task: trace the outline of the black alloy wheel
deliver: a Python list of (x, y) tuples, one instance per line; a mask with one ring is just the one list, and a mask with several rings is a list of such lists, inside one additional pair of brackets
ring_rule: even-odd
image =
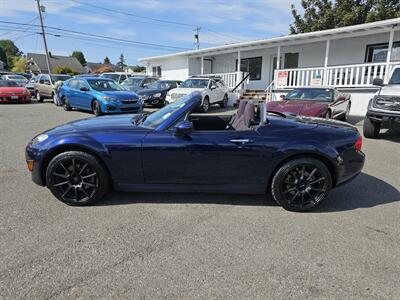
[(208, 96), (207, 95), (204, 99), (201, 107), (203, 112), (206, 113), (207, 113), (210, 107), (210, 104)]
[(94, 157), (88, 153), (77, 151), (69, 151), (60, 154), (53, 158), (49, 164), (46, 171), (46, 182), (48, 187), (54, 195), (62, 202), (72, 205), (84, 205), (91, 204), (98, 201), (108, 192), (109, 182), (106, 171), (100, 162)]
[(316, 206), (327, 197), (332, 187), (332, 180), (331, 175), (324, 163), (316, 159), (310, 158), (303, 158), (290, 161), (281, 167), (274, 176), (272, 183), (272, 194), (276, 202), (287, 210), (301, 212), (310, 210)]

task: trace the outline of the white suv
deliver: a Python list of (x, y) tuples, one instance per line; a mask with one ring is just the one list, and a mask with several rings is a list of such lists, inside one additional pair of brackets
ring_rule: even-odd
[(171, 90), (167, 93), (166, 100), (169, 103), (175, 102), (177, 100), (195, 91), (202, 93), (202, 102), (201, 107), (203, 112), (207, 112), (212, 104), (218, 104), (222, 107), (226, 107), (228, 102), (228, 88), (220, 77), (207, 77), (195, 76), (197, 77), (192, 77), (186, 80), (177, 88)]

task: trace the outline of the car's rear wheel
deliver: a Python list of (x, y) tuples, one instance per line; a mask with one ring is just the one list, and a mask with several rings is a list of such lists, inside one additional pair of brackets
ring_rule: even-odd
[(201, 108), (204, 113), (207, 113), (210, 107), (210, 104), (208, 96), (206, 96), (203, 101)]
[(39, 91), (37, 89), (36, 94), (36, 98), (38, 102), (43, 102), (44, 100), (44, 99), (41, 95)]
[(377, 138), (379, 135), (380, 129), (380, 125), (381, 124), (372, 122), (368, 117), (365, 117), (363, 125), (363, 133), (366, 138)]
[(294, 159), (284, 164), (275, 174), (272, 181), (271, 190), (275, 201), (287, 210), (301, 212), (311, 210), (324, 200), (329, 193), (332, 187), (332, 178), (330, 172), (322, 161), (312, 158), (300, 158), (298, 159)]
[(92, 111), (94, 115), (98, 116), (102, 115), (101, 107), (97, 100), (94, 100), (92, 104)]
[(219, 103), (221, 104), (219, 104), (221, 108), (226, 108), (228, 103), (228, 98), (227, 94), (225, 94), (222, 102)]
[(70, 111), (71, 109), (71, 107), (68, 101), (67, 97), (63, 97), (62, 100), (62, 105), (64, 110), (66, 111)]
[(94, 203), (100, 200), (107, 192), (109, 188), (109, 181), (107, 172), (101, 163), (93, 156), (87, 153), (79, 151), (68, 151), (58, 155), (51, 160), (46, 170), (46, 182), (48, 187), (55, 197), (61, 201), (70, 205), (86, 205)]

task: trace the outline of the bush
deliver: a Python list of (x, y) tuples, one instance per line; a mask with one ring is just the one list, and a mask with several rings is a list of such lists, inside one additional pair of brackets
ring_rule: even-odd
[(54, 68), (53, 67), (52, 73), (55, 74), (67, 74), (73, 76), (78, 74), (80, 74), (69, 67), (65, 66), (59, 66)]

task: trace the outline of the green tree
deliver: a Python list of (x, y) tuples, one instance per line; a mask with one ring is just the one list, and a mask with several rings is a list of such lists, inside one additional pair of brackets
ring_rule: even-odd
[(121, 68), (124, 68), (126, 66), (125, 61), (126, 61), (123, 54), (122, 52), (119, 58), (119, 61), (117, 62), (117, 66)]
[(27, 59), (23, 57), (17, 57), (16, 55), (13, 59), (13, 66), (11, 69), (11, 71), (17, 73), (21, 73), (26, 72), (27, 64)]
[(73, 51), (73, 52), (71, 56), (76, 58), (81, 64), (83, 66), (85, 66), (87, 62), (83, 53), (84, 52), (78, 51)]
[(6, 66), (7, 62), (7, 57), (5, 51), (4, 52), (3, 48), (0, 47), (0, 61), (2, 61)]
[(111, 64), (110, 59), (106, 56), (104, 59), (103, 64)]
[(8, 69), (11, 69), (13, 65), (13, 58), (17, 56), (18, 57), (22, 55), (22, 53), (14, 43), (13, 41), (9, 40), (0, 40), (0, 48), (2, 48), (6, 55), (6, 61), (3, 62), (5, 62)]
[(52, 71), (53, 74), (67, 74), (72, 76), (75, 75), (79, 74), (79, 73), (69, 67), (65, 66), (59, 66), (52, 69)]
[(302, 15), (298, 13), (296, 8), (292, 3), (291, 10), (294, 20), (290, 27), (291, 34), (295, 34), (335, 28), (394, 18), (400, 17), (400, 1), (396, 0), (338, 0), (334, 1), (328, 0), (302, 0), (301, 5), (304, 11)]
[(136, 72), (142, 72), (146, 70), (146, 67), (138, 65), (134, 65), (136, 66), (132, 66), (133, 71)]

